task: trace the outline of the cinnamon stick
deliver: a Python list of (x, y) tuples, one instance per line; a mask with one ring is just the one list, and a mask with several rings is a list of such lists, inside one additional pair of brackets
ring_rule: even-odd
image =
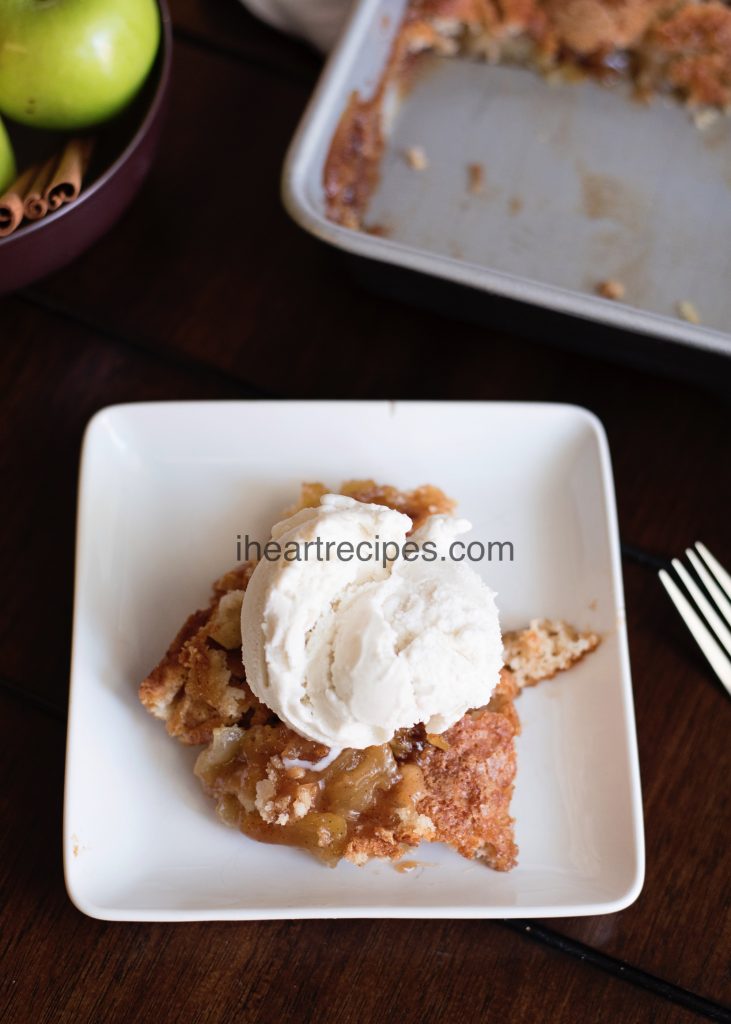
[(0, 238), (11, 235), (25, 219), (34, 221), (78, 198), (93, 150), (94, 139), (76, 137), (69, 140), (61, 154), (55, 154), (43, 163), (33, 165), (24, 171), (0, 198)]
[(24, 202), (25, 196), (37, 172), (37, 167), (30, 167), (24, 171), (0, 198), (0, 238), (9, 236), (22, 222), (24, 215)]
[(29, 220), (40, 220), (48, 211), (48, 203), (44, 196), (44, 192), (57, 164), (58, 158), (55, 154), (37, 168), (37, 172), (25, 196), (24, 203), (24, 215)]
[(43, 192), (43, 198), (51, 211), (55, 209), (78, 198), (93, 149), (93, 139), (76, 137), (69, 140)]

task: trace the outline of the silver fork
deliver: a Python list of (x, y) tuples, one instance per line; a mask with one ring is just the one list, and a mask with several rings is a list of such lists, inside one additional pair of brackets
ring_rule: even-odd
[(672, 566), (701, 613), (699, 614), (670, 574), (664, 569), (659, 570), (659, 577), (679, 613), (710, 664), (727, 690), (731, 694), (731, 600), (731, 576), (703, 544), (696, 541), (695, 550), (688, 548), (685, 553), (697, 575), (715, 604), (711, 603), (681, 561), (677, 558), (672, 560)]

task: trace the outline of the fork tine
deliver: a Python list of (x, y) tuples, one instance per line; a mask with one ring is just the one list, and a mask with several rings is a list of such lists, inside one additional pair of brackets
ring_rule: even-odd
[(716, 641), (675, 582), (663, 568), (659, 573), (660, 580), (705, 656), (728, 692), (731, 694), (731, 662)]
[(727, 597), (731, 599), (731, 576), (727, 571), (713, 555), (703, 543), (698, 541), (695, 546), (713, 573), (716, 579), (725, 592)]
[(698, 557), (695, 552), (690, 549), (686, 549), (686, 553), (693, 566), (719, 609), (729, 623), (731, 625), (731, 603), (726, 598), (723, 592), (709, 572)]
[[(678, 575), (715, 634), (729, 654), (731, 654), (731, 633), (690, 575), (683, 564), (677, 559), (673, 559), (672, 564)], [(693, 552), (687, 551), (689, 556)]]

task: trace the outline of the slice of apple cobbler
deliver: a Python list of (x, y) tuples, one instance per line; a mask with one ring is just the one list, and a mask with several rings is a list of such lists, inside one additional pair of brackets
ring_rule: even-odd
[[(565, 670), (598, 645), (599, 638), (592, 633), (580, 634), (563, 622), (534, 620), (527, 629), (504, 634), (505, 664), (488, 706), (471, 710), (444, 733), (432, 735), (421, 725), (399, 730), (387, 744), (337, 752), (295, 733), (257, 698), (246, 683), (241, 654), (241, 605), (254, 565), (246, 562), (215, 582), (209, 607), (191, 614), (161, 661), (139, 687), (140, 700), (151, 713), (165, 722), (169, 733), (187, 745), (204, 745), (194, 768), (223, 821), (259, 841), (303, 847), (333, 866), (341, 857), (360, 865), (374, 857), (397, 858), (423, 840), (445, 842), (467, 858), (480, 858), (496, 870), (508, 870), (516, 864), (517, 850), (510, 807), (516, 769), (515, 738), (521, 728), (513, 699), (525, 688)], [(453, 512), (454, 502), (430, 485), (406, 493), (368, 481), (349, 481), (340, 492), (360, 501), (386, 505), (408, 515), (417, 527), (429, 515)], [(319, 484), (304, 484), (298, 509), (316, 506), (327, 489)]]

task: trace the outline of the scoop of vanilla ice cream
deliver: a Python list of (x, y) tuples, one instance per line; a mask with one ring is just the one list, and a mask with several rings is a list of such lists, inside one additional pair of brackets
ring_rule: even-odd
[[(409, 517), (383, 506), (360, 503), (344, 496), (327, 494), (318, 508), (303, 510), (275, 526), (271, 536), (281, 547), (283, 558), (259, 561), (246, 590), (242, 610), (243, 658), (247, 680), (255, 695), (297, 733), (331, 747), (361, 748), (389, 741), (398, 729), (423, 722), (429, 732), (440, 733), (460, 719), (467, 710), (487, 703), (497, 683), (502, 662), (502, 643), (494, 594), (471, 567), (448, 557), (453, 539), (471, 528), (466, 520), (434, 515), (408, 539), (433, 554), (433, 560), (399, 558), (384, 567), (381, 560), (337, 560), (333, 545), (329, 559), (323, 560), (327, 542), (358, 544), (363, 541), (395, 542), (401, 551), (412, 523)], [(286, 558), (287, 544), (297, 543), (301, 559)], [(314, 544), (319, 536), (323, 558), (317, 559)], [(304, 545), (311, 543), (306, 561)]]

